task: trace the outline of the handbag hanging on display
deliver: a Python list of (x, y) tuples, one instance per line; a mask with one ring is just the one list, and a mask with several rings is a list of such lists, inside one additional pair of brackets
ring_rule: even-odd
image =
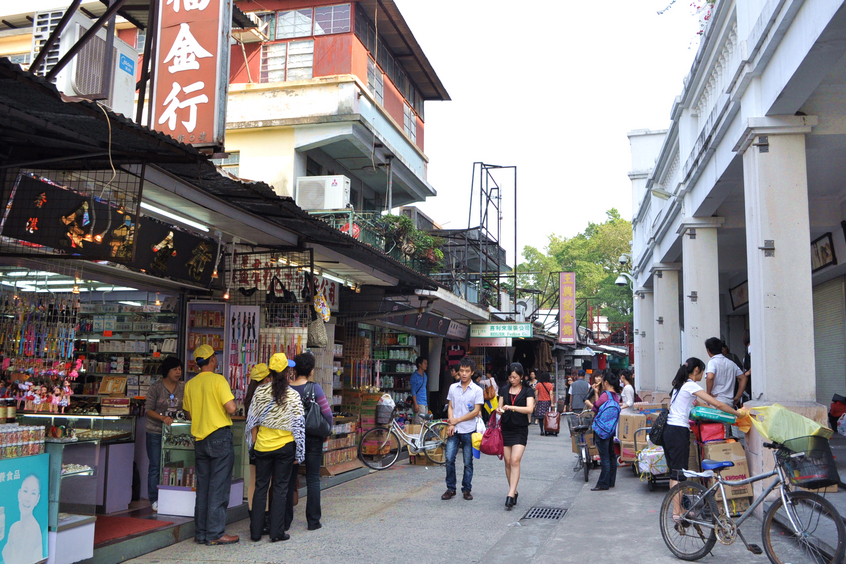
[(309, 382), (304, 389), (303, 401), (305, 412), (305, 434), (325, 438), (331, 434), (331, 427), (329, 423), (323, 415), (319, 406), (315, 400), (314, 390), (315, 382)]
[(325, 348), (328, 344), (328, 338), (324, 322), (322, 317), (318, 316), (308, 324), (307, 345), (310, 348)]
[(496, 411), (493, 411), (489, 425), (483, 436), (480, 448), (481, 452), (488, 455), (497, 456), (501, 461), (504, 455), (504, 444), (500, 426), (499, 415)]

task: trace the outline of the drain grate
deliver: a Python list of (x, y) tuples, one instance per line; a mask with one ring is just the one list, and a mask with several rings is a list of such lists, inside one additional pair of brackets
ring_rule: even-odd
[(533, 519), (540, 519), (557, 520), (562, 518), (566, 514), (566, 509), (560, 508), (534, 507), (529, 509), (529, 510), (523, 518), (522, 516), (522, 520)]

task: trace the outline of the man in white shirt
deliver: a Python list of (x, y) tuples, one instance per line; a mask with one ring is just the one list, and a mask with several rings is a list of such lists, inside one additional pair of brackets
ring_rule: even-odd
[[(744, 372), (731, 360), (722, 355), (723, 342), (719, 338), (713, 337), (705, 341), (706, 349), (710, 358), (706, 368), (706, 390), (709, 395), (730, 406), (735, 407), (739, 404), (742, 393), (745, 389), (747, 379), (749, 375), (749, 371)], [(735, 393), (735, 381), (739, 384)]]
[(476, 418), (480, 413), (484, 401), (483, 390), (471, 380), (476, 368), (475, 361), (467, 356), (461, 360), (459, 367), (460, 380), (450, 386), (448, 397), (448, 436), (446, 448), (446, 492), (441, 496), (441, 500), (448, 500), (456, 495), (457, 480), (455, 464), (459, 445), (463, 452), (464, 472), (462, 482), (462, 489), (464, 500), (473, 500), (471, 492), (473, 471), (472, 434), (476, 431)]

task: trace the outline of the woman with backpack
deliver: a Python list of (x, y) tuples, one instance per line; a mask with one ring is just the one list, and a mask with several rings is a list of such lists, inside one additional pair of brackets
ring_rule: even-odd
[[(725, 412), (737, 416), (741, 414), (730, 406), (712, 397), (698, 383), (704, 375), (706, 367), (702, 360), (691, 356), (679, 369), (672, 383), (671, 401), (666, 425), (662, 437), (664, 451), (670, 475), (670, 488), (686, 478), (681, 474), (689, 459), (689, 440), (690, 436), (689, 419), (691, 410), (697, 402), (710, 405)], [(680, 502), (677, 498), (674, 502), (673, 520), (678, 523), (681, 519)]]
[(618, 378), (613, 372), (607, 371), (603, 376), (599, 396), (592, 407), (595, 417), (592, 426), (594, 432), (596, 445), (600, 458), (601, 473), (596, 486), (590, 491), (604, 491), (615, 487), (617, 468), (617, 461), (614, 449), (614, 438), (620, 414), (620, 395), (621, 389)]
[[(305, 459), (307, 494), (306, 509), (307, 528), (311, 531), (321, 529), (320, 468), (322, 463), (324, 438), (306, 434), (305, 439)], [(313, 376), (315, 365), (315, 357), (310, 353), (306, 352), (296, 356), (294, 360), (296, 364), (294, 368), (295, 373), (290, 383), (291, 388), (299, 394), (307, 414), (311, 401), (315, 403), (331, 427), (333, 423), (333, 415), (329, 403), (321, 386), (311, 380)], [(299, 465), (295, 465), (289, 482), (285, 518), (285, 531), (290, 528), (294, 515), (294, 494), (296, 490), (299, 471)]]

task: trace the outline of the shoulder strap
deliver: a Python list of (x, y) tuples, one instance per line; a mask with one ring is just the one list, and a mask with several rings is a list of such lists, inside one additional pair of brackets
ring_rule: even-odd
[(315, 393), (314, 391), (315, 383), (310, 381), (305, 385), (303, 396), (303, 400), (307, 400), (313, 403), (315, 400)]
[[(412, 395), (416, 397), (418, 393), (422, 390), (423, 384), (421, 383), (420, 387), (418, 387), (417, 391), (412, 393)], [(420, 374), (421, 378), (423, 378), (423, 375), (418, 372), (414, 371), (419, 374)], [(424, 382), (425, 384), (425, 379)]]

